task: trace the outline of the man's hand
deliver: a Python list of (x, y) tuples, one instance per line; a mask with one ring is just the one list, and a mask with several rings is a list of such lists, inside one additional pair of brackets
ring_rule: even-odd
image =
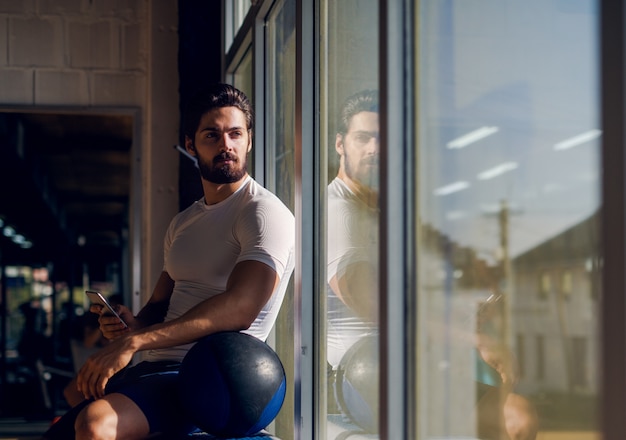
[(121, 323), (117, 317), (106, 313), (106, 309), (102, 306), (97, 304), (92, 304), (90, 307), (90, 312), (101, 315), (98, 320), (100, 325), (99, 327), (104, 337), (110, 340), (115, 339), (129, 332), (130, 330), (138, 328), (138, 324), (130, 309), (128, 307), (121, 305), (116, 305), (115, 310), (127, 324), (129, 328), (127, 328)]
[(132, 359), (134, 352), (130, 346), (130, 338), (119, 338), (110, 343), (93, 355), (89, 357), (78, 373), (77, 378), (77, 388), (83, 394), (86, 399), (94, 398), (95, 399), (103, 397), (105, 388), (110, 378), (116, 373), (128, 365)]

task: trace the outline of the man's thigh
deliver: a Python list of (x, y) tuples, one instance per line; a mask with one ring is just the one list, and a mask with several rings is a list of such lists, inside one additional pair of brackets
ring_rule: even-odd
[(143, 412), (131, 399), (121, 394), (113, 393), (95, 401), (88, 405), (84, 410), (79, 413), (76, 420), (77, 438), (85, 438), (90, 437), (90, 432), (97, 432), (101, 435), (109, 436), (112, 438), (146, 438), (151, 430), (148, 421)]
[(186, 434), (196, 429), (188, 420), (179, 396), (178, 371), (161, 371), (156, 373), (143, 374), (139, 378), (135, 377), (128, 381), (122, 381), (107, 389), (107, 397), (116, 394), (120, 394), (131, 400), (140, 411), (148, 424), (150, 433), (161, 432), (176, 434)]
[[(161, 432), (176, 435), (186, 434), (196, 429), (188, 420), (179, 397), (178, 384), (178, 373), (179, 363), (159, 362), (145, 362), (121, 371), (112, 378), (106, 389), (109, 409), (113, 409), (112, 403), (120, 411), (129, 401), (133, 405), (130, 411), (122, 415), (122, 422), (138, 420), (147, 424), (149, 433)], [(45, 433), (44, 438), (52, 440), (66, 440), (74, 437), (74, 426), (78, 415), (87, 405), (91, 405), (97, 402), (86, 400), (70, 410)], [(92, 410), (106, 410), (107, 406), (101, 407), (95, 406)]]

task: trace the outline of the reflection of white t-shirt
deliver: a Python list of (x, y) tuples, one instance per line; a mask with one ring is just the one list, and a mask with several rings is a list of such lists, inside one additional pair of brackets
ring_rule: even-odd
[[(173, 218), (166, 233), (164, 241), (164, 269), (175, 282), (165, 322), (178, 317), (197, 304), (226, 290), (227, 281), (235, 265), (241, 261), (252, 260), (261, 262), (273, 268), (280, 277), (280, 281), (271, 298), (246, 333), (263, 340), (267, 338), (280, 308), (294, 265), (295, 222), (293, 214), (276, 196), (248, 177), (242, 186), (225, 200), (214, 205), (206, 205), (202, 198)], [(192, 344), (149, 351), (148, 360), (182, 359)]]
[[(357, 197), (341, 179), (336, 178), (328, 185), (327, 266), (327, 281), (331, 280), (335, 274), (339, 279), (350, 264), (356, 262), (365, 262), (371, 265), (373, 271), (378, 271), (378, 210), (371, 208)], [(327, 349), (328, 361), (334, 368), (338, 365), (344, 353), (360, 338), (376, 331), (376, 325), (361, 318), (338, 298), (328, 285), (327, 306), (328, 323), (327, 330)]]

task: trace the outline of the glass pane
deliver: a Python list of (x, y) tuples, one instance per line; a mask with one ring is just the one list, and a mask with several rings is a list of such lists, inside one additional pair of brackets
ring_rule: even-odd
[(294, 209), (295, 167), (294, 151), (295, 141), (295, 101), (296, 91), (295, 87), (296, 59), (295, 3), (290, 1), (282, 1), (271, 10), (268, 27), (268, 57), (266, 78), (268, 82), (266, 93), (268, 115), (275, 115), (268, 119), (268, 140), (266, 147), (270, 157), (274, 162), (268, 171), (271, 180), (275, 186), (278, 195), (289, 208)]
[(504, 431), (512, 438), (566, 439), (600, 439), (597, 415), (599, 408), (598, 260), (600, 199), (597, 4), (593, 0), (534, 2), (476, 0), (472, 1), (422, 2), (417, 17), (419, 52), (417, 106), (419, 110), (418, 178), (420, 225), (418, 246), (419, 330), (418, 430), (423, 438), (500, 438)]
[(234, 34), (238, 31), (242, 24), (245, 18), (247, 13), (251, 6), (251, 0), (232, 0), (233, 8), (233, 22)]
[[(232, 79), (232, 85), (244, 92), (252, 104), (254, 109), (256, 110), (253, 87), (252, 51), (250, 46), (246, 51), (240, 62), (237, 65), (231, 75)], [(251, 176), (255, 177), (255, 172), (256, 164), (254, 159), (256, 155), (251, 153), (248, 159), (248, 171)], [(253, 151), (256, 139), (253, 138)]]
[[(294, 154), (295, 138), (295, 38), (295, 2), (287, 1), (276, 4), (270, 13), (267, 25), (267, 59), (265, 64), (267, 85), (266, 90), (266, 115), (273, 115), (267, 118), (265, 150), (265, 157), (271, 160), (267, 175), (267, 184), (290, 209), (294, 212), (295, 164)], [(289, 287), (275, 327), (275, 348), (283, 363), (287, 374), (287, 383), (294, 384), (294, 315), (293, 286)], [(295, 412), (293, 387), (288, 387), (287, 395), (282, 409), (275, 422), (275, 433), (279, 438), (288, 439), (293, 437), (294, 427), (293, 415)]]
[(226, 27), (225, 49), (228, 51), (237, 33), (241, 27), (249, 10), (252, 5), (252, 0), (230, 0), (225, 3), (227, 20)]
[(346, 0), (340, 2), (324, 1), (321, 7), (321, 88), (320, 102), (321, 112), (322, 167), (327, 178), (319, 192), (327, 195), (326, 266), (325, 291), (320, 293), (319, 337), (327, 342), (321, 353), (319, 369), (321, 373), (318, 401), (323, 404), (321, 421), (326, 420), (326, 428), (320, 426), (321, 438), (378, 438), (378, 272), (378, 235), (379, 213), (378, 192), (379, 158), (378, 85), (378, 1)]
[(246, 94), (252, 102), (254, 98), (253, 88), (252, 65), (252, 51), (250, 47), (246, 51), (244, 55), (232, 74), (233, 81), (233, 85)]

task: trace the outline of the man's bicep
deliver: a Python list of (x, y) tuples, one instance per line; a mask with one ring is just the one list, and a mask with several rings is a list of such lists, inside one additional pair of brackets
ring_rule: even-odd
[(260, 310), (270, 298), (279, 281), (279, 277), (276, 271), (268, 265), (259, 261), (251, 260), (246, 260), (236, 264), (228, 280), (227, 291), (240, 295), (256, 305)]
[(173, 291), (174, 285), (174, 281), (169, 275), (166, 271), (162, 271), (151, 296), (148, 302), (162, 302), (164, 301), (169, 302)]
[(362, 318), (375, 321), (378, 313), (378, 275), (377, 268), (367, 261), (356, 261), (343, 267), (336, 276), (331, 279), (331, 286), (339, 298)]
[(160, 322), (165, 318), (174, 286), (174, 281), (172, 280), (167, 272), (163, 271), (160, 276), (156, 284), (152, 294), (148, 301), (137, 315), (137, 319), (141, 321), (143, 325), (148, 325)]

